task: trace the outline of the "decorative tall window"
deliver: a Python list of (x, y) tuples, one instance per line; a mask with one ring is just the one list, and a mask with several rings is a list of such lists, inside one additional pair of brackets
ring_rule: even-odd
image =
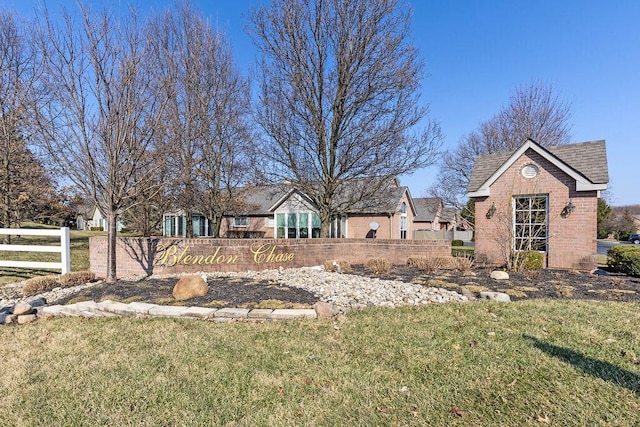
[(513, 225), (514, 247), (515, 251), (528, 250), (533, 250), (543, 252), (547, 251), (547, 237), (548, 195), (528, 195), (526, 196), (516, 196), (513, 199), (514, 217)]
[(407, 210), (406, 203), (403, 202), (401, 206), (400, 217), (400, 239), (406, 239), (407, 237)]

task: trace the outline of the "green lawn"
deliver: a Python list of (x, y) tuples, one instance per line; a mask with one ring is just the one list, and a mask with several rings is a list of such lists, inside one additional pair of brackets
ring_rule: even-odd
[[(70, 230), (71, 271), (80, 271), (89, 269), (89, 236), (106, 235), (105, 232)], [(39, 275), (44, 275), (61, 272), (58, 270), (38, 270), (15, 268), (6, 268), (0, 267), (0, 286), (6, 284), (24, 280)], [(55, 253), (10, 252), (6, 252), (0, 251), (0, 258), (8, 260), (25, 261), (60, 262), (60, 255)], [(59, 245), (60, 240), (56, 237), (40, 236), (20, 236), (22, 237), (11, 236), (11, 244), (30, 245)], [(57, 228), (55, 227), (48, 227), (41, 224), (29, 223), (22, 225), (23, 228)], [(5, 236), (0, 236), (1, 240)]]
[(640, 308), (638, 304), (533, 300), (506, 304), (482, 302), (397, 309), (369, 309), (351, 313), (342, 320), (309, 320), (258, 324), (134, 318), (98, 319), (58, 318), (18, 327), (0, 328), (4, 351), (0, 416), (14, 426), (55, 425), (73, 426), (134, 425), (141, 426), (222, 425), (245, 426), (316, 425), (514, 426), (535, 425), (580, 426), (628, 426), (640, 423)]

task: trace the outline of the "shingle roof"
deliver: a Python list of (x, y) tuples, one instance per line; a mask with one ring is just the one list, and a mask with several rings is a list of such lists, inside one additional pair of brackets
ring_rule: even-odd
[(244, 201), (245, 205), (241, 210), (240, 214), (249, 215), (270, 215), (273, 213), (269, 210), (274, 204), (292, 190), (291, 186), (283, 185), (271, 185), (267, 186), (260, 186), (240, 189), (245, 197)]
[(608, 183), (609, 179), (608, 174), (606, 149), (605, 140), (594, 141), (549, 147), (548, 150), (574, 169), (582, 174), (593, 183)]
[[(605, 140), (562, 145), (551, 147), (542, 147), (533, 142), (538, 148), (546, 151), (559, 160), (584, 177), (593, 184), (604, 184), (608, 183), (608, 173)], [(511, 152), (480, 156), (476, 160), (468, 187), (468, 192), (473, 192), (479, 190), (486, 182), (503, 164), (509, 160), (516, 151)]]
[(438, 211), (438, 210), (442, 208), (442, 199), (435, 197), (431, 198), (416, 198), (413, 200), (416, 208), (416, 215), (414, 219), (415, 222), (433, 222)]
[(396, 212), (401, 199), (405, 192), (408, 191), (408, 187), (404, 186), (400, 186), (398, 187), (390, 187), (385, 189), (381, 189), (377, 197), (372, 197), (354, 204), (348, 211), (348, 213), (355, 214), (384, 214)]
[(451, 223), (456, 222), (457, 216), (457, 210), (454, 208), (449, 207), (445, 207), (442, 212), (441, 219), (440, 217), (440, 222), (447, 222)]
[[(283, 183), (283, 184), (259, 186), (250, 188), (244, 188), (239, 190), (245, 195), (244, 204), (236, 214), (247, 215), (271, 215), (276, 204), (289, 196), (294, 190), (293, 186)], [(377, 194), (353, 205), (349, 210), (349, 213), (356, 214), (392, 213), (396, 211), (399, 203), (404, 193), (408, 191), (408, 187), (397, 186), (390, 184), (389, 187), (381, 189)], [(344, 189), (346, 190), (337, 194), (336, 202), (339, 203), (341, 198), (348, 197), (349, 189)]]

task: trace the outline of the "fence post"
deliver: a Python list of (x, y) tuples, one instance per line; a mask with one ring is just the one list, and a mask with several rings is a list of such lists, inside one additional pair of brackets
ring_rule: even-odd
[(61, 266), (62, 264), (61, 273), (64, 274), (71, 272), (70, 267), (70, 231), (69, 227), (62, 227), (60, 236), (61, 242)]

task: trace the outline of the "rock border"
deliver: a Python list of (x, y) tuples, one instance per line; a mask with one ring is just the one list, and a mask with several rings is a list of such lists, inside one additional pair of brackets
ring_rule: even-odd
[(65, 305), (44, 305), (35, 307), (28, 303), (20, 302), (10, 306), (3, 307), (0, 311), (0, 324), (24, 324), (33, 322), (39, 319), (48, 319), (60, 317), (83, 317), (88, 318), (111, 317), (159, 317), (208, 320), (218, 322), (246, 321), (261, 322), (281, 320), (330, 318), (339, 315), (338, 310), (325, 303), (316, 303), (312, 309), (259, 309), (237, 308), (219, 308), (168, 306), (138, 302), (125, 303), (108, 300), (100, 302), (86, 301)]

